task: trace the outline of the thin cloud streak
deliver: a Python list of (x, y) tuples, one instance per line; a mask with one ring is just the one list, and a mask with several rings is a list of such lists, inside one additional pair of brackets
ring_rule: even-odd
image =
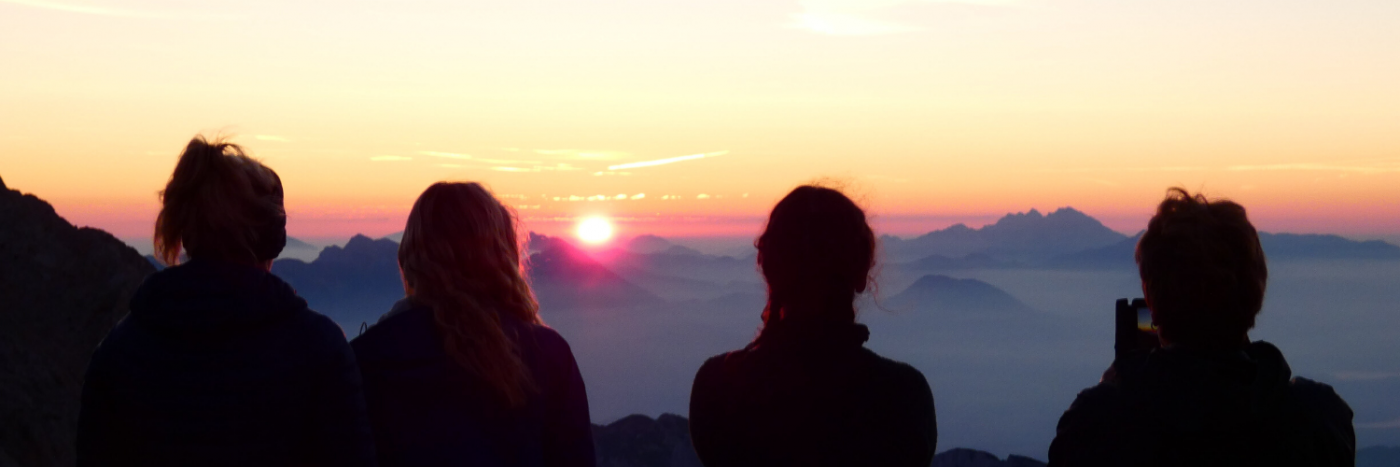
[(1343, 371), (1334, 373), (1335, 378), (1342, 381), (1369, 381), (1382, 380), (1394, 378), (1400, 378), (1400, 372), (1385, 372), (1363, 371)]
[(82, 5), (77, 5), (41, 0), (0, 0), (0, 3), (4, 3), (64, 12), (113, 17), (139, 19), (180, 19), (184, 20), (234, 19), (239, 18), (232, 16), (196, 15), (162, 12), (151, 12)]
[(420, 154), (436, 157), (464, 160), (473, 159), (472, 155), (446, 152), (434, 151), (419, 151)]
[(1225, 170), (1234, 171), (1315, 171), (1344, 172), (1368, 174), (1391, 173), (1400, 173), (1400, 166), (1372, 166), (1350, 165), (1338, 165), (1307, 163), (1293, 163), (1291, 164), (1247, 165), (1230, 166)]
[(408, 161), (412, 160), (412, 157), (403, 156), (387, 155), (383, 155), (381, 156), (374, 156), (370, 158), (371, 161), (378, 162), (387, 162)]
[(543, 149), (537, 149), (533, 151), (541, 155), (563, 156), (569, 156), (581, 159), (594, 160), (608, 160), (619, 159), (630, 155), (630, 153), (618, 151), (602, 150), (553, 149), (555, 150)]
[(821, 34), (840, 36), (864, 36), (906, 33), (920, 31), (923, 27), (872, 18), (872, 14), (879, 15), (881, 11), (906, 5), (950, 3), (1002, 7), (1016, 5), (1018, 0), (801, 0), (803, 11), (792, 15), (793, 22), (787, 26)]
[(612, 171), (636, 168), (657, 166), (691, 160), (695, 160), (710, 157), (717, 157), (728, 153), (729, 151), (721, 151), (683, 156), (669, 158), (656, 160), (635, 162), (609, 166), (607, 170)]
[(1209, 167), (1199, 166), (1163, 166), (1159, 167), (1092, 167), (1057, 169), (1044, 169), (1040, 172), (1067, 173), (1111, 172), (1175, 172), (1206, 171), (1213, 170)]
[(461, 160), (467, 160), (487, 164), (500, 164), (504, 165), (517, 164), (539, 164), (543, 161), (533, 160), (498, 159), (484, 158), (479, 158), (468, 154), (434, 151), (419, 151), (419, 154), (442, 158)]
[(1366, 429), (1379, 429), (1400, 428), (1400, 419), (1395, 419), (1395, 420), (1365, 423), (1357, 423), (1355, 427)]

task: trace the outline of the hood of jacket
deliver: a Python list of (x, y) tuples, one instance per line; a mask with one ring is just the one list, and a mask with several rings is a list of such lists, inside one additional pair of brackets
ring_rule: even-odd
[(305, 300), (297, 296), (291, 287), (275, 275), (256, 267), (219, 261), (193, 260), (187, 263), (165, 269), (148, 277), (132, 298), (130, 318), (158, 332), (208, 339), (237, 335), (271, 324), (308, 308)]

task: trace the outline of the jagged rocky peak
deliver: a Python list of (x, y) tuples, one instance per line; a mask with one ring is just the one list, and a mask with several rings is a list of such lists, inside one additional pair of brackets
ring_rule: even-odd
[(115, 323), (127, 314), (130, 295), (155, 268), (133, 249), (106, 232), (96, 229), (75, 227), (58, 215), (49, 203), (0, 184), (0, 271), (0, 363), (0, 441), (0, 465), (73, 465), (73, 443), (84, 371), (91, 353)]

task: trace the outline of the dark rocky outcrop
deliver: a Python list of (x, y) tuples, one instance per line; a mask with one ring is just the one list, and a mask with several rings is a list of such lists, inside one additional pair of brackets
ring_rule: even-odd
[(631, 415), (603, 426), (594, 425), (593, 430), (598, 467), (698, 467), (702, 466), (691, 445), (687, 418), (672, 414), (664, 414), (655, 419), (642, 415)]
[(136, 251), (108, 233), (92, 228), (76, 228), (58, 215), (50, 205), (39, 198), (8, 189), (0, 181), (0, 466), (34, 466), (73, 465), (73, 448), (84, 372), (91, 353), (112, 327), (128, 312), (129, 297), (154, 267)]
[[(605, 425), (594, 425), (593, 431), (598, 467), (702, 467), (700, 462), (690, 442), (687, 418), (672, 414), (664, 414), (655, 419), (642, 415), (631, 415)], [(1003, 460), (990, 453), (964, 448), (955, 448), (937, 454), (931, 463), (931, 467), (1045, 467), (1045, 463), (1034, 459), (1013, 454)]]
[(1046, 463), (1030, 458), (1013, 454), (1003, 461), (992, 454), (982, 451), (963, 448), (954, 448), (936, 455), (932, 463), (932, 467), (1045, 467)]

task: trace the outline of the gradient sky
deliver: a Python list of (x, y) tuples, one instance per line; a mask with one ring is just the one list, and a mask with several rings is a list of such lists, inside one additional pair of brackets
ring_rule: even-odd
[(1382, 236), (1400, 231), (1400, 1), (1037, 0), (567, 1), (339, 1), (0, 0), (0, 175), (9, 186), (44, 197), (74, 223), (98, 226), (125, 238), (149, 236), (160, 190), (184, 144), (194, 134), (227, 133), (280, 173), (286, 185), (291, 235), (321, 239), (398, 231), (415, 196), (431, 182), (443, 179), (484, 181), (541, 230), (562, 229), (580, 215), (603, 214), (628, 219), (622, 233), (649, 231), (671, 235), (750, 234), (772, 203), (794, 185), (821, 177), (843, 179), (890, 233), (910, 234), (962, 220), (981, 224), (1007, 212), (1074, 206), (1125, 232), (1138, 231), (1167, 186), (1178, 184), (1242, 201), (1263, 230)]

